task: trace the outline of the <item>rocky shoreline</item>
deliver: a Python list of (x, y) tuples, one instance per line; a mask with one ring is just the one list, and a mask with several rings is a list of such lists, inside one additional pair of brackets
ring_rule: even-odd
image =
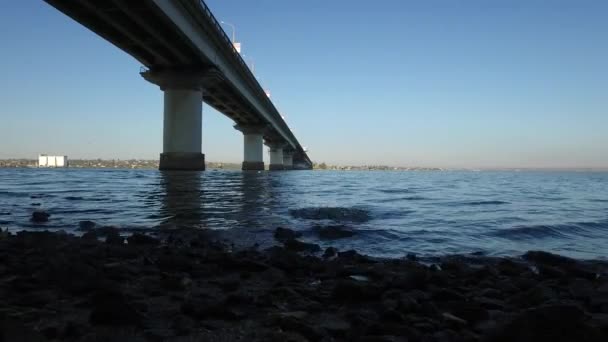
[(373, 259), (353, 251), (319, 250), (318, 246), (298, 241), (297, 233), (288, 229), (277, 229), (274, 236), (284, 245), (261, 251), (254, 248), (237, 250), (215, 241), (203, 231), (173, 230), (159, 232), (157, 237), (135, 234), (125, 238), (116, 229), (90, 227), (82, 237), (62, 233), (36, 232), (3, 233), (0, 237), (0, 303), (1, 341), (579, 341), (608, 341), (608, 262), (582, 261), (542, 252), (529, 252), (519, 258), (492, 258), (481, 256), (448, 256), (422, 263), (413, 255), (400, 259)]

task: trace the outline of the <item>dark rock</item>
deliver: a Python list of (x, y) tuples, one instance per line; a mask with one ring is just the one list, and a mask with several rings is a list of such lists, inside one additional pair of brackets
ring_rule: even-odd
[(117, 231), (107, 232), (105, 241), (107, 244), (116, 245), (123, 245), (124, 243), (124, 239)]
[(157, 239), (147, 235), (138, 233), (134, 233), (126, 239), (129, 245), (140, 246), (146, 246), (157, 245), (161, 242)]
[(284, 245), (287, 250), (298, 252), (312, 252), (312, 253), (321, 251), (321, 247), (317, 244), (303, 242), (295, 239), (290, 239), (286, 241), (285, 240)]
[(79, 222), (79, 230), (90, 230), (95, 228), (96, 227), (96, 223), (92, 221), (86, 220), (84, 220)]
[(292, 331), (300, 334), (306, 338), (311, 341), (318, 341), (322, 340), (326, 336), (323, 332), (319, 327), (314, 324), (310, 324), (305, 321), (290, 317), (286, 317), (279, 322), (281, 329), (285, 331)]
[(474, 324), (481, 321), (489, 319), (489, 314), (487, 310), (483, 308), (481, 304), (473, 301), (455, 301), (453, 302), (447, 303), (442, 306), (446, 309), (452, 314), (466, 321), (471, 324)]
[(338, 251), (335, 247), (328, 247), (325, 251), (322, 257), (326, 259), (331, 258), (337, 255)]
[(321, 239), (328, 240), (332, 240), (351, 237), (355, 235), (355, 231), (348, 227), (343, 225), (333, 225), (329, 226), (314, 226), (313, 230), (319, 237)]
[(528, 308), (542, 304), (547, 302), (557, 297), (557, 293), (552, 289), (548, 287), (543, 284), (539, 284), (539, 285), (527, 291), (523, 292), (519, 292), (513, 296), (508, 299), (508, 302), (522, 308)]
[(302, 236), (302, 233), (294, 231), (294, 230), (286, 228), (285, 228), (280, 227), (276, 228), (274, 233), (274, 237), (277, 241), (284, 242), (288, 240), (295, 239), (296, 239)]
[(33, 222), (39, 223), (48, 222), (51, 215), (44, 211), (41, 211), (37, 210), (32, 213), (31, 220)]
[(332, 298), (339, 301), (343, 302), (367, 300), (373, 300), (381, 298), (383, 291), (383, 289), (371, 282), (363, 282), (352, 280), (340, 280), (335, 286), (332, 292)]
[(17, 341), (40, 342), (47, 340), (43, 335), (33, 329), (33, 327), (27, 326), (20, 320), (13, 318), (5, 317), (0, 317), (0, 341), (6, 342)]
[(556, 304), (537, 307), (526, 310), (516, 316), (509, 322), (503, 325), (494, 332), (491, 341), (580, 341), (591, 335), (592, 331), (584, 323), (588, 318), (582, 309), (576, 305), (570, 304)]
[(182, 272), (188, 272), (192, 269), (193, 265), (193, 260), (185, 255), (175, 254), (170, 252), (159, 256), (157, 260), (156, 259), (156, 264), (161, 271), (168, 272), (173, 272), (177, 271)]
[(568, 264), (573, 264), (578, 262), (573, 259), (558, 255), (542, 251), (530, 251), (521, 256), (526, 260), (531, 261), (536, 263), (556, 266)]
[(592, 282), (586, 279), (578, 278), (574, 278), (576, 279), (571, 280), (569, 284), (568, 289), (570, 293), (574, 298), (578, 299), (587, 300), (594, 296), (594, 288)]
[(333, 336), (340, 337), (344, 337), (351, 328), (350, 324), (342, 319), (338, 317), (331, 315), (323, 315), (318, 319), (320, 320), (319, 327), (329, 332)]
[(211, 300), (201, 299), (193, 299), (187, 301), (183, 304), (181, 309), (183, 313), (198, 319), (209, 319), (231, 321), (242, 319), (245, 315), (236, 308), (232, 306), (224, 305), (223, 300), (209, 299)]
[(92, 310), (89, 319), (90, 323), (94, 325), (130, 325), (134, 326), (139, 325), (142, 321), (142, 317), (127, 300), (123, 294), (119, 292), (107, 291), (102, 290), (92, 296), (91, 302)]
[(349, 250), (342, 252), (338, 252), (338, 258), (341, 260), (350, 262), (355, 263), (370, 263), (374, 262), (372, 259), (364, 255), (359, 254), (359, 253), (354, 250)]
[(518, 276), (527, 271), (530, 267), (520, 262), (516, 262), (512, 260), (508, 259), (503, 259), (496, 265), (496, 269), (502, 274), (508, 276)]
[(407, 253), (406, 258), (407, 260), (412, 261), (417, 261), (417, 257), (416, 254), (412, 253)]
[(455, 301), (453, 300), (461, 301), (465, 301), (465, 297), (461, 294), (458, 292), (451, 289), (445, 288), (432, 292), (432, 297), (434, 300), (441, 301)]
[[(540, 265), (547, 267), (551, 266), (560, 270), (560, 271), (570, 275), (591, 280), (594, 280), (597, 276), (596, 272), (588, 266), (577, 260), (562, 256), (542, 251), (529, 251), (523, 255), (523, 258), (529, 261), (536, 263), (540, 270)], [(554, 269), (547, 268), (545, 269), (553, 272), (553, 277), (559, 276)]]
[(94, 231), (86, 231), (81, 237), (81, 239), (88, 241), (97, 241), (98, 237), (96, 232)]

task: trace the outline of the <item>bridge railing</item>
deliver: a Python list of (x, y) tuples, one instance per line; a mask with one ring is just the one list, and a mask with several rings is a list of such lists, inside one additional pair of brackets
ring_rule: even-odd
[[(247, 75), (254, 86), (262, 94), (264, 94), (263, 98), (265, 98), (273, 109), (278, 113), (278, 111), (270, 99), (265, 95), (266, 93), (257, 80), (255, 76), (244, 60), (241, 55), (237, 50), (230, 38), (226, 33), (221, 26), (219, 21), (215, 17), (212, 13), (209, 8), (203, 0), (198, 0), (202, 9), (218, 32), (225, 41), (230, 48), (236, 58), (237, 62), (240, 63), (243, 69), (247, 71)], [(283, 123), (284, 128), (291, 132), (290, 128), (288, 127), (286, 123)]]

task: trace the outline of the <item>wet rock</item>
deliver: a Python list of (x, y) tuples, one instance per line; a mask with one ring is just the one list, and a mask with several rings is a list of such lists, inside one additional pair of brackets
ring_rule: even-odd
[(109, 325), (114, 326), (127, 325), (138, 325), (142, 322), (142, 317), (127, 300), (121, 292), (101, 291), (92, 296), (91, 303), (92, 310), (89, 318), (89, 322), (94, 325)]
[(479, 303), (472, 301), (456, 301), (444, 304), (443, 307), (452, 314), (466, 321), (471, 324), (474, 324), (481, 321), (487, 320), (490, 316), (487, 310)]
[(407, 260), (412, 261), (417, 261), (417, 257), (416, 254), (412, 253), (407, 253), (406, 258)]
[(47, 340), (43, 335), (36, 331), (31, 327), (27, 326), (21, 321), (14, 318), (4, 317), (0, 317), (0, 341), (22, 341), (41, 342)]
[(161, 241), (157, 239), (147, 235), (138, 233), (134, 233), (126, 239), (129, 245), (140, 246), (146, 246), (146, 245), (150, 246), (159, 245)]
[(344, 337), (351, 328), (350, 324), (342, 319), (338, 317), (330, 315), (323, 315), (318, 319), (320, 320), (319, 327), (327, 331), (332, 335), (338, 337)]
[(81, 237), (82, 240), (89, 241), (97, 241), (98, 237), (97, 233), (94, 231), (86, 231)]
[(298, 218), (314, 220), (330, 220), (339, 222), (344, 221), (363, 223), (370, 220), (370, 216), (367, 211), (360, 209), (336, 207), (326, 207), (322, 208), (307, 208), (291, 210), (289, 212), (293, 217)]
[(318, 341), (322, 340), (326, 336), (323, 332), (316, 324), (312, 324), (302, 320), (290, 317), (285, 318), (280, 320), (278, 324), (282, 330), (287, 331), (291, 331), (300, 334), (306, 338), (311, 341)]
[(512, 319), (512, 320), (495, 331), (494, 335), (491, 341), (580, 341), (582, 337), (592, 335), (590, 328), (584, 324), (588, 317), (579, 306), (572, 304), (556, 304), (550, 305), (542, 306), (526, 310)]
[(107, 244), (116, 245), (123, 245), (124, 243), (124, 238), (117, 232), (119, 231), (111, 231), (106, 234), (106, 238), (105, 241)]
[(274, 237), (277, 241), (284, 242), (288, 240), (295, 239), (296, 239), (302, 236), (302, 233), (294, 231), (294, 230), (286, 228), (285, 228), (280, 227), (276, 228), (274, 233)]
[(295, 239), (290, 239), (284, 242), (284, 247), (288, 250), (298, 252), (312, 252), (312, 253), (321, 251), (321, 247), (318, 244), (310, 243), (303, 242)]
[(325, 258), (326, 259), (334, 257), (337, 255), (338, 251), (335, 247), (329, 247), (324, 251), (323, 258)]
[(467, 321), (450, 313), (449, 313), (446, 312), (442, 314), (442, 317), (446, 322), (464, 326), (467, 325)]
[(591, 281), (584, 279), (580, 278), (576, 278), (571, 280), (568, 286), (568, 289), (570, 293), (574, 298), (579, 299), (586, 300), (594, 296), (594, 287)]
[(359, 254), (359, 253), (354, 250), (350, 250), (342, 252), (338, 252), (338, 259), (346, 261), (356, 263), (373, 263), (374, 261), (370, 258), (364, 255)]
[(79, 230), (83, 230), (85, 231), (93, 229), (96, 227), (96, 223), (92, 221), (88, 220), (84, 220), (79, 222)]
[(48, 222), (51, 215), (44, 211), (38, 210), (33, 212), (31, 217), (31, 221), (37, 223), (41, 223)]
[(341, 225), (331, 225), (329, 226), (314, 226), (313, 230), (319, 237), (320, 239), (327, 240), (332, 240), (346, 238), (351, 237), (355, 235), (355, 231), (347, 226)]
[(224, 305), (223, 300), (221, 299), (194, 299), (187, 301), (183, 304), (181, 309), (183, 313), (198, 319), (210, 319), (232, 321), (238, 320), (244, 317), (243, 312), (232, 306)]
[(523, 292), (519, 292), (513, 296), (508, 299), (509, 303), (518, 306), (516, 307), (527, 308), (539, 305), (549, 301), (557, 297), (557, 293), (549, 287), (543, 284), (540, 284), (535, 287), (527, 291)]
[(339, 280), (332, 291), (332, 298), (338, 301), (345, 302), (363, 300), (374, 300), (382, 297), (383, 289), (371, 282), (362, 282), (354, 280)]
[[(553, 272), (553, 277), (563, 277), (565, 274), (587, 279), (594, 280), (597, 276), (595, 271), (580, 261), (563, 256), (541, 251), (529, 251), (523, 255), (523, 259), (536, 263), (540, 270), (543, 266), (545, 270), (545, 275), (548, 271)], [(564, 273), (564, 275), (560, 274), (556, 274), (556, 269)]]

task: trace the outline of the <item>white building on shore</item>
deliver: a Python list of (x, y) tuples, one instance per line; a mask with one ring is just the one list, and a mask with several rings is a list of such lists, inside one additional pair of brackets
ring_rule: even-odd
[(40, 154), (38, 158), (38, 167), (59, 167), (66, 168), (69, 166), (68, 157), (66, 156), (49, 156), (45, 154)]

